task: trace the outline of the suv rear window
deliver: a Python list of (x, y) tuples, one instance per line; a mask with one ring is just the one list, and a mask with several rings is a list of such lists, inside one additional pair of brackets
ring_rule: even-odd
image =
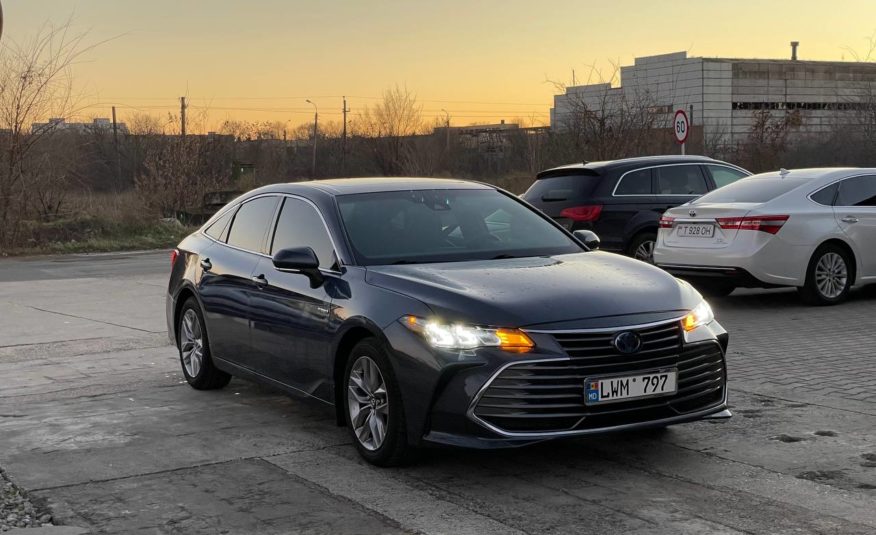
[(692, 204), (717, 203), (761, 203), (769, 201), (807, 183), (810, 180), (771, 178), (744, 178), (707, 194), (695, 200)]
[(570, 175), (549, 176), (537, 179), (523, 195), (523, 199), (529, 202), (542, 202), (561, 201), (575, 199), (589, 194), (600, 179), (599, 176), (576, 174)]

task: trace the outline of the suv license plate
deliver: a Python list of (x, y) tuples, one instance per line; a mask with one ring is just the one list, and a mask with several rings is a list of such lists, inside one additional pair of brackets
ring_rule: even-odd
[(592, 405), (672, 394), (677, 391), (677, 369), (657, 371), (634, 375), (600, 378), (589, 378), (585, 380), (585, 404)]
[(681, 224), (677, 226), (677, 236), (682, 237), (712, 238), (714, 234), (714, 225), (710, 224)]

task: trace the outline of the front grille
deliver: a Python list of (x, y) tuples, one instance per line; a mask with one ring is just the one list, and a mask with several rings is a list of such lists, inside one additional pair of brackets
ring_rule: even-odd
[[(723, 354), (718, 343), (710, 342), (689, 345), (682, 350), (682, 333), (679, 321), (636, 330), (644, 342), (639, 352), (627, 355), (621, 354), (610, 344), (615, 332), (626, 329), (594, 333), (558, 333), (553, 336), (569, 356), (570, 360), (522, 363), (510, 366), (497, 375), (478, 400), (473, 412), (478, 418), (500, 429), (511, 432), (548, 432), (582, 430), (668, 418), (693, 412), (719, 404), (724, 398), (725, 372)], [(669, 366), (678, 368), (678, 392), (671, 396), (633, 400), (589, 407), (584, 404), (584, 383), (586, 377), (644, 372)]]

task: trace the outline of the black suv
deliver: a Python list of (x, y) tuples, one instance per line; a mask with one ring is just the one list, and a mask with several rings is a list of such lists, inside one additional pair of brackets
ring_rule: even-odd
[(726, 185), (751, 174), (742, 168), (703, 156), (652, 156), (597, 162), (588, 162), (566, 165), (541, 172), (522, 198), (551, 217), (571, 231), (582, 229), (594, 231), (600, 237), (602, 249), (625, 253), (638, 259), (651, 262), (660, 217), (665, 210), (685, 203), (712, 190)]

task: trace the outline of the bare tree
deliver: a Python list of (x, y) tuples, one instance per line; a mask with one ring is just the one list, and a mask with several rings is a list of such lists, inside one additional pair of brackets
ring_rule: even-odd
[(37, 143), (55, 132), (54, 123), (31, 132), (32, 124), (50, 117), (61, 118), (69, 117), (76, 112), (78, 99), (74, 92), (71, 68), (78, 58), (92, 47), (84, 44), (84, 34), (71, 34), (69, 21), (60, 27), (44, 26), (29, 40), (21, 44), (13, 42), (0, 47), (0, 245), (11, 245), (17, 237), (28, 203), (29, 188), (24, 187), (29, 171), (26, 163)]
[(359, 134), (376, 139), (375, 155), (378, 165), (386, 175), (396, 175), (403, 172), (405, 153), (409, 151), (410, 137), (421, 132), (423, 125), (422, 106), (417, 103), (416, 95), (408, 89), (397, 86), (384, 92), (382, 101), (372, 107), (367, 108), (363, 114), (354, 124)]

